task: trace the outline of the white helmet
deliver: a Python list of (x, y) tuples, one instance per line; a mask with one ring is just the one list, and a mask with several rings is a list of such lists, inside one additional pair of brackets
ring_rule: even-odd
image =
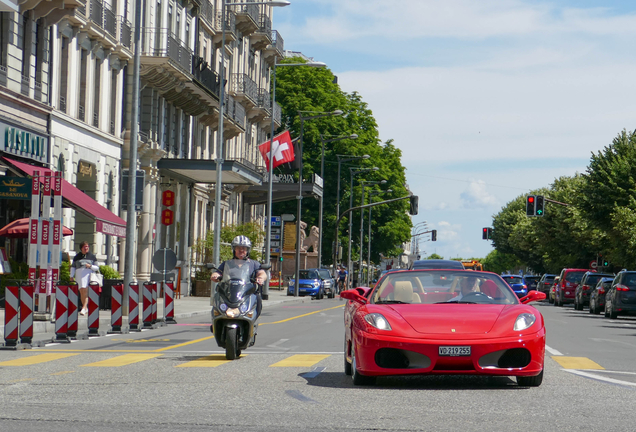
[(231, 244), (231, 245), (234, 257), (235, 255), (235, 247), (241, 246), (242, 247), (246, 247), (247, 249), (247, 257), (249, 257), (252, 245), (250, 240), (247, 236), (239, 235), (234, 238)]

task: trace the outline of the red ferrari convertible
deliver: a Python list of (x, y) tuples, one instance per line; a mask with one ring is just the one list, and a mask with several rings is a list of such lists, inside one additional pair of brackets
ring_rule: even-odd
[(511, 288), (497, 274), (462, 270), (412, 270), (387, 273), (373, 289), (361, 288), (344, 291), (339, 295), (348, 300), (345, 309), (345, 374), (352, 375), (355, 386), (374, 384), (377, 376), (424, 374), (458, 374), (515, 376), (519, 386), (538, 386), (542, 383), (546, 334), (542, 315), (528, 302), (546, 299), (545, 293), (532, 291), (520, 300)]

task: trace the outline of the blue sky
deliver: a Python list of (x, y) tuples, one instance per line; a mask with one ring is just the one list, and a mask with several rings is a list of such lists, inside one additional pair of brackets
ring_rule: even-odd
[(301, 52), (327, 64), (338, 77), (342, 91), (360, 93), (378, 122), (381, 140), (393, 139), (402, 152), (410, 189), (420, 197), (420, 214), (412, 219), (415, 224), (426, 221), (429, 228), (438, 229), (438, 241), (419, 243), (425, 255), (435, 252), (445, 257), (484, 257), (493, 247), (481, 238), (481, 228), (491, 225), (492, 217), (509, 201), (533, 189), (548, 186), (558, 177), (585, 171), (591, 153), (603, 149), (622, 129), (636, 129), (636, 1), (424, 0), (291, 0), (292, 5), (275, 10), (274, 28), (281, 32), (286, 49)]

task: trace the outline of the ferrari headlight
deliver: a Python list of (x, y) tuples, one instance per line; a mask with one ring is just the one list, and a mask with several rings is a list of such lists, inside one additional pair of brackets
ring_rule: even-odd
[(392, 330), (391, 326), (384, 316), (378, 313), (369, 313), (364, 318), (369, 324), (378, 329), (383, 330)]
[(239, 307), (240, 312), (243, 313), (247, 312), (248, 308), (248, 302), (243, 302)]
[(514, 325), (514, 331), (519, 331), (524, 330), (530, 327), (534, 324), (536, 320), (536, 315), (529, 313), (523, 313), (518, 316)]

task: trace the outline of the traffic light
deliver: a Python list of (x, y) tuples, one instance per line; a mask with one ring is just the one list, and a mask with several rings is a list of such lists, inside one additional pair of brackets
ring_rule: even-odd
[(603, 267), (608, 267), (609, 265), (609, 261), (607, 259), (603, 259), (602, 263)]
[(535, 199), (535, 215), (538, 216), (544, 216), (544, 197), (542, 196), (536, 196)]
[(437, 237), (437, 230), (432, 230), (431, 233), (431, 241), (436, 241)]
[(279, 258), (280, 262), (283, 262), (283, 255), (281, 254)]
[(529, 195), (526, 199), (526, 212), (527, 216), (535, 216), (535, 196), (533, 195)]
[(418, 196), (416, 196), (412, 195), (411, 197), (410, 195), (410, 207), (409, 214), (412, 215), (417, 215), (418, 213)]
[(489, 228), (485, 228), (487, 227), (483, 228), (482, 239), (487, 240), (488, 238), (488, 234)]
[(487, 232), (488, 238), (489, 240), (493, 238), (492, 237), (493, 228), (490, 228), (489, 226), (488, 230), (488, 234)]

